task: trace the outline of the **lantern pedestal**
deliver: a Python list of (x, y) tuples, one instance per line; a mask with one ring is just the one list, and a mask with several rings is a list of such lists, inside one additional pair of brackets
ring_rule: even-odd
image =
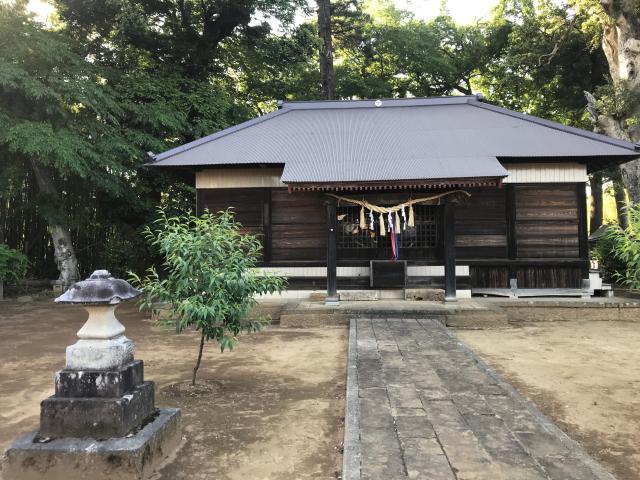
[(61, 438), (43, 442), (36, 431), (21, 437), (7, 449), (0, 476), (4, 480), (138, 480), (150, 478), (167, 460), (168, 456), (181, 447), (180, 410), (167, 408), (158, 410), (153, 419), (133, 435), (127, 437), (113, 438), (102, 441), (90, 438)]
[(123, 280), (113, 279), (106, 271), (97, 271), (88, 279), (73, 285), (57, 302), (82, 304), (90, 314), (86, 323), (77, 333), (79, 340), (66, 349), (66, 366), (55, 376), (55, 394), (41, 402), (40, 429), (17, 440), (6, 452), (2, 470), (5, 479), (24, 480), (45, 478), (49, 480), (112, 479), (126, 480), (147, 478), (181, 442), (179, 409), (155, 409), (153, 382), (144, 381), (143, 361), (134, 359), (135, 344), (124, 335), (125, 328), (114, 315), (117, 304), (140, 294)]

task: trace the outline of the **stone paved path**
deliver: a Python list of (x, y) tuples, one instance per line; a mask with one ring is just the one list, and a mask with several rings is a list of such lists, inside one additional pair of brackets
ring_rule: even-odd
[(613, 480), (607, 472), (501, 378), (461, 344), (453, 334), (435, 320), (391, 319), (365, 319), (351, 320), (343, 479), (386, 480), (404, 479), (455, 480)]

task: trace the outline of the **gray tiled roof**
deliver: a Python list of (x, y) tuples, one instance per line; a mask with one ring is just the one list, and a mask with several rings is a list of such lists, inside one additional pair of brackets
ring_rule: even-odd
[(465, 178), (506, 176), (506, 171), (495, 158), (565, 157), (623, 157), (631, 159), (640, 156), (631, 143), (496, 107), (482, 102), (474, 96), (410, 99), (284, 103), (279, 110), (155, 156), (152, 166), (191, 166), (265, 164), (284, 164), (283, 182), (290, 183)]

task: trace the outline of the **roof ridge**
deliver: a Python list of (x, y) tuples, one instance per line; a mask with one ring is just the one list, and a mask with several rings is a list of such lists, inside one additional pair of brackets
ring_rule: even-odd
[(501, 114), (509, 116), (550, 128), (563, 132), (589, 139), (606, 143), (636, 152), (640, 150), (640, 145), (620, 139), (582, 129), (577, 127), (566, 125), (556, 121), (550, 120), (497, 106), (488, 103), (470, 99), (467, 103), (472, 106), (492, 111)]
[(318, 100), (296, 101), (282, 101), (278, 102), (280, 108), (288, 110), (309, 110), (332, 109), (367, 108), (392, 107), (426, 106), (435, 105), (460, 104), (469, 103), (469, 101), (479, 99), (478, 95), (466, 95), (464, 96), (415, 97), (413, 98), (393, 98), (371, 99), (343, 100)]
[(247, 120), (239, 124), (225, 128), (207, 136), (195, 140), (163, 152), (158, 154), (154, 154), (148, 151), (147, 156), (153, 160), (146, 165), (152, 165), (157, 162), (164, 160), (180, 153), (182, 153), (202, 145), (247, 128), (271, 119), (289, 112), (291, 110), (283, 109), (279, 109), (260, 116)]

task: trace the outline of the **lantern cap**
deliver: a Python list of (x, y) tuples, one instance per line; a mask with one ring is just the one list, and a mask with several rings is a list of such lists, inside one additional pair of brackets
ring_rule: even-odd
[(143, 293), (132, 286), (126, 281), (122, 279), (116, 279), (106, 270), (96, 270), (90, 277), (85, 280), (75, 283), (65, 292), (54, 300), (56, 303), (69, 304), (117, 304), (137, 297)]

